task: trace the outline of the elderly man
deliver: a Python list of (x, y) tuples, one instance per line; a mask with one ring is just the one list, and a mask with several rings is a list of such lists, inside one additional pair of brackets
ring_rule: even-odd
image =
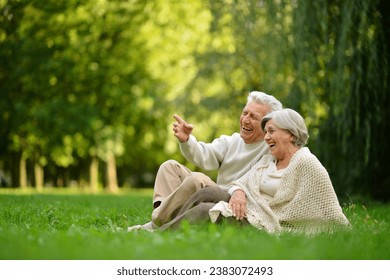
[(207, 186), (218, 186), (225, 189), (227, 196), (228, 185), (248, 172), (251, 167), (257, 163), (262, 156), (268, 152), (268, 147), (263, 140), (264, 134), (260, 126), (261, 120), (267, 113), (282, 109), (282, 105), (276, 98), (263, 92), (253, 91), (249, 95), (245, 106), (240, 117), (240, 132), (229, 136), (223, 135), (209, 143), (200, 142), (192, 135), (193, 127), (177, 115), (173, 115), (176, 121), (173, 125), (174, 136), (179, 140), (180, 149), (184, 157), (199, 168), (206, 170), (218, 170), (217, 181), (215, 182), (205, 174), (198, 172), (193, 172), (183, 165), (173, 160), (168, 160), (161, 165), (156, 176), (154, 188), (152, 221), (145, 224), (128, 227), (129, 231), (141, 229), (153, 230), (171, 220), (178, 212), (188, 198), (198, 190)]

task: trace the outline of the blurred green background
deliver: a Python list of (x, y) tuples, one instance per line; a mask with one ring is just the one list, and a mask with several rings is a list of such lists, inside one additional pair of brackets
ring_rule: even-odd
[(196, 126), (193, 133), (199, 140), (210, 141), (222, 134), (230, 134), (239, 130), (239, 117), (249, 91), (258, 90), (275, 96), (287, 107), (297, 110), (304, 116), (310, 131), (309, 147), (328, 169), (338, 195), (346, 198), (359, 197), (388, 201), (390, 197), (389, 146), (387, 136), (390, 118), (389, 69), (389, 10), (385, 0), (306, 1), (268, 0), (211, 0), (155, 1), (133, 0), (122, 1), (94, 0), (77, 1), (73, 0), (0, 0), (0, 184), (6, 188), (32, 186), (38, 190), (49, 187), (115, 191), (121, 188), (151, 187), (159, 165), (170, 157), (185, 163), (179, 151), (176, 138), (171, 134), (172, 114), (177, 113)]

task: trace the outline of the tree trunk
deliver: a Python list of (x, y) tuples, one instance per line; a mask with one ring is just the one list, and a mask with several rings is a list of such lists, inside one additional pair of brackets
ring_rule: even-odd
[(22, 156), (20, 157), (19, 174), (19, 186), (23, 189), (27, 188), (27, 176), (26, 163), (26, 159)]
[(98, 190), (98, 176), (99, 162), (97, 158), (95, 157), (94, 156), (91, 160), (90, 169), (90, 188), (93, 193), (97, 192)]
[(37, 191), (42, 191), (44, 183), (44, 171), (42, 166), (37, 162), (35, 162), (34, 165), (35, 184), (35, 186)]
[(117, 192), (118, 190), (117, 176), (116, 167), (115, 155), (111, 153), (108, 157), (107, 162), (107, 187), (110, 192)]

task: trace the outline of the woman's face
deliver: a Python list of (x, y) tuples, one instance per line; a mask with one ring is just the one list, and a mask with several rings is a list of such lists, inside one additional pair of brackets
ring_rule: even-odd
[(262, 141), (264, 137), (264, 133), (261, 128), (261, 120), (270, 110), (269, 106), (256, 103), (257, 102), (250, 102), (244, 108), (240, 118), (240, 135), (246, 144), (251, 144), (260, 141)]
[(293, 143), (294, 137), (290, 132), (284, 129), (280, 129), (274, 124), (272, 119), (266, 123), (265, 128), (265, 135), (264, 139), (269, 146), (272, 155), (279, 160), (283, 160), (285, 158), (290, 156), (292, 151), (295, 147)]

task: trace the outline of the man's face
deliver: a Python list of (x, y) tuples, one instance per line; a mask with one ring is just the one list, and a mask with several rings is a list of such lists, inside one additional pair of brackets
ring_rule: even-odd
[(246, 144), (249, 144), (257, 142), (262, 141), (264, 137), (264, 133), (261, 128), (260, 125), (262, 118), (270, 111), (270, 107), (266, 105), (255, 103), (257, 102), (249, 102), (244, 108), (240, 118), (240, 135)]

